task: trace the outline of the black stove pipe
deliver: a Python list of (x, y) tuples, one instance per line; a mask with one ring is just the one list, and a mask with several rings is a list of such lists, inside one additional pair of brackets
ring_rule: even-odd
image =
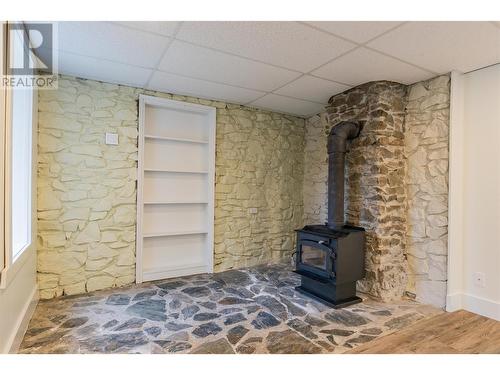
[(360, 129), (359, 123), (350, 121), (344, 121), (333, 127), (330, 132), (328, 138), (328, 146), (327, 144), (329, 158), (328, 181), (328, 221), (327, 226), (331, 229), (341, 229), (344, 225), (344, 210), (345, 158), (347, 140), (351, 140), (359, 135)]

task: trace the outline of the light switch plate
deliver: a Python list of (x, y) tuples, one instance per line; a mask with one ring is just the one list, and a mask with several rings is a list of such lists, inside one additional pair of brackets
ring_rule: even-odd
[(105, 143), (108, 145), (117, 145), (119, 144), (118, 135), (117, 133), (106, 133), (105, 138)]

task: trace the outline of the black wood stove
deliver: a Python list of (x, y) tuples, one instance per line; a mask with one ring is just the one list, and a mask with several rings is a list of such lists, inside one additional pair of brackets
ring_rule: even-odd
[(344, 179), (346, 144), (348, 140), (358, 136), (360, 129), (360, 124), (353, 122), (343, 122), (332, 128), (328, 138), (329, 171), (328, 176), (328, 222), (324, 225), (308, 225), (297, 231), (296, 268), (295, 272), (301, 275), (301, 285), (296, 288), (300, 292), (315, 298), (330, 306), (337, 308), (344, 307), (362, 301), (356, 294), (356, 281), (362, 279), (365, 275), (364, 261), (365, 257), (365, 232), (363, 228), (346, 225), (344, 221)]

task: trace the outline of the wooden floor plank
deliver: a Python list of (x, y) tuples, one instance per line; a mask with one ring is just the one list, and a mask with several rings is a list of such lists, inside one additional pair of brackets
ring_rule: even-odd
[(418, 343), (410, 344), (406, 345), (399, 348), (396, 354), (405, 354), (409, 353), (418, 354), (426, 354), (430, 353), (435, 354), (457, 354), (460, 352), (455, 349), (447, 345), (442, 343), (435, 339), (431, 339), (429, 340), (425, 340)]
[(471, 326), (469, 331), (465, 332), (463, 336), (456, 336), (449, 340), (444, 334), (440, 339), (441, 342), (447, 341), (450, 346), (461, 352), (470, 353), (500, 353), (500, 323), (484, 318), (476, 326)]
[(500, 322), (465, 311), (461, 310), (453, 313), (444, 313), (418, 322), (402, 330), (364, 344), (348, 352), (352, 354), (391, 353), (427, 353), (431, 354), (478, 353), (500, 353)]

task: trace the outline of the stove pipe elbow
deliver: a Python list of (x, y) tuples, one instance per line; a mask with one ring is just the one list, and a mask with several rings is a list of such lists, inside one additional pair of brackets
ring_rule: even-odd
[(329, 158), (328, 183), (328, 221), (327, 226), (331, 229), (341, 229), (344, 225), (344, 205), (345, 163), (345, 155), (347, 148), (347, 141), (357, 137), (360, 132), (360, 124), (352, 121), (344, 121), (333, 127), (329, 133), (327, 146)]

